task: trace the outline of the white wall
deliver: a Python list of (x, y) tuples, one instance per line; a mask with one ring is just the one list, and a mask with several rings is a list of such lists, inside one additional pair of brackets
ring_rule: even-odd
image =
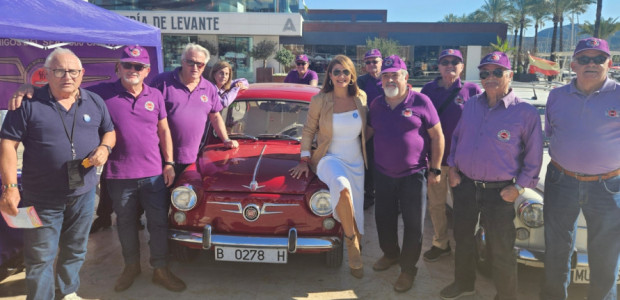
[(477, 67), (479, 64), (482, 57), (482, 46), (467, 46), (467, 52), (465, 60), (466, 66), (466, 76), (465, 81), (479, 80), (479, 71)]

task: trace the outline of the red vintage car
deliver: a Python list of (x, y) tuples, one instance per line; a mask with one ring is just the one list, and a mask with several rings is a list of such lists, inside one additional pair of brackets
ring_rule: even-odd
[(319, 92), (318, 88), (305, 85), (268, 83), (250, 85), (249, 89), (241, 92), (233, 104), (221, 112), (229, 137), (239, 142), (239, 149), (226, 149), (212, 128), (208, 129), (206, 145), (201, 151), (195, 164), (190, 165), (180, 176), (171, 195), (172, 208), (169, 216), (170, 222), (169, 237), (172, 255), (181, 260), (191, 259), (196, 249), (213, 250), (215, 260), (243, 262), (286, 263), (290, 253), (322, 253), (328, 266), (340, 266), (343, 258), (342, 231), (339, 223), (333, 219), (327, 186), (312, 173), (308, 178), (295, 179), (290, 176), (288, 170), (295, 166), (299, 160), (301, 135), (311, 97)]

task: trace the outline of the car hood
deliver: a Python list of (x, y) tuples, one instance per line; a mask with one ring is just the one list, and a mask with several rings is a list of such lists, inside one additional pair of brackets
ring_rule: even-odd
[(299, 163), (300, 142), (279, 140), (271, 141), (241, 141), (238, 149), (227, 149), (220, 144), (206, 147), (197, 162), (197, 170), (201, 175), (205, 191), (264, 193), (295, 194), (303, 194), (315, 176), (312, 172), (308, 178), (293, 179), (288, 171)]
[(547, 171), (547, 167), (551, 160), (548, 149), (549, 148), (545, 148), (543, 152), (543, 158), (541, 170), (539, 176), (539, 180), (537, 184), (536, 189), (540, 191), (540, 192), (544, 192), (545, 183), (545, 179)]

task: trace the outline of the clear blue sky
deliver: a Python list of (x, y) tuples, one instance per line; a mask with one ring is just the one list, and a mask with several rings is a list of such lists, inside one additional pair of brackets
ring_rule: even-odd
[[(483, 6), (484, 0), (305, 0), (309, 9), (388, 9), (387, 17), (389, 22), (436, 22), (442, 20), (444, 16), (452, 13), (459, 16), (470, 13)], [(620, 0), (603, 0), (602, 18), (610, 18), (620, 17)], [(585, 21), (594, 22), (596, 10), (596, 5), (593, 3), (585, 14), (579, 16), (579, 24)], [(535, 31), (531, 28), (525, 32), (525, 36), (533, 36)], [(553, 23), (549, 21), (545, 23), (545, 28), (552, 27)], [(570, 23), (565, 16), (565, 25)]]

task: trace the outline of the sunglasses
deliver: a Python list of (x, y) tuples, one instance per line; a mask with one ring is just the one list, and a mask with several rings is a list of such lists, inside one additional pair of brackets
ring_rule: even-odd
[(593, 57), (585, 56), (581, 56), (576, 58), (577, 62), (581, 65), (587, 65), (591, 62), (594, 62), (594, 64), (601, 64), (607, 61), (608, 57), (600, 55), (598, 56)]
[(132, 68), (136, 71), (139, 72), (148, 67), (142, 64), (134, 64), (127, 62), (122, 62), (121, 65), (124, 69), (129, 70), (133, 69)]
[(451, 64), (451, 65), (455, 66), (461, 63), (461, 61), (459, 60), (449, 60), (445, 59), (447, 60), (442, 60), (440, 63), (440, 65), (445, 66), (447, 66)]
[(368, 65), (373, 64), (375, 65), (379, 63), (379, 61), (377, 60), (368, 60), (364, 62), (366, 63), (364, 64)]
[(184, 59), (184, 61), (187, 65), (191, 67), (196, 66), (199, 68), (203, 68), (205, 65), (205, 63), (202, 63), (187, 59)]
[(306, 65), (306, 62), (297, 62), (296, 65), (298, 66), (302, 66)]
[(81, 72), (81, 70), (69, 69), (70, 70), (58, 69), (53, 69), (52, 72), (55, 78), (63, 78), (66, 76), (67, 72), (71, 78), (75, 78), (78, 77)]
[(495, 77), (498, 78), (502, 78), (505, 70), (504, 70), (500, 68), (493, 70), (492, 72), (486, 71), (480, 71), (479, 76), (483, 80), (488, 78), (491, 74)]
[(335, 69), (333, 70), (332, 71), (332, 75), (336, 77), (341, 76), (339, 75), (344, 74), (346, 76), (352, 75), (351, 74), (351, 72), (349, 70), (345, 69), (341, 70), (339, 69)]

